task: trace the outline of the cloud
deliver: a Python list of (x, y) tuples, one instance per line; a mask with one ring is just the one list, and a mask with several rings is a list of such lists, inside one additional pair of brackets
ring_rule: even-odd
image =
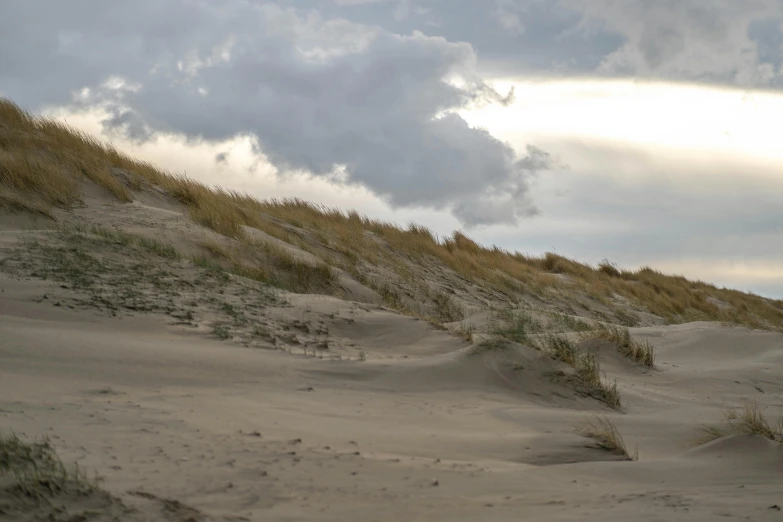
[[(731, 287), (754, 291), (767, 296), (783, 298), (783, 210), (779, 203), (783, 197), (783, 179), (780, 175), (780, 163), (748, 163), (737, 157), (716, 156), (711, 162), (689, 161), (686, 153), (659, 148), (656, 155), (645, 149), (606, 143), (563, 142), (557, 148), (548, 149), (573, 158), (573, 170), (541, 178), (532, 191), (542, 214), (534, 221), (515, 227), (492, 226), (473, 235), (478, 241), (538, 255), (550, 250), (594, 265), (606, 257), (624, 268), (632, 269), (647, 265), (666, 271)], [(618, 166), (617, 159), (623, 157), (635, 165), (635, 173)]]
[(748, 86), (775, 84), (780, 78), (780, 53), (770, 61), (763, 61), (759, 55), (757, 41), (752, 40), (749, 30), (754, 22), (772, 17), (780, 21), (783, 16), (783, 5), (777, 0), (751, 0), (740, 2), (729, 0), (714, 0), (708, 3), (697, 0), (669, 0), (654, 2), (635, 0), (620, 2), (600, 0), (587, 3), (567, 0), (573, 7), (584, 13), (586, 23), (597, 23), (626, 37), (626, 44), (605, 57), (600, 69), (609, 72), (626, 72), (682, 79), (725, 81)]
[(215, 162), (219, 164), (227, 164), (228, 162), (229, 152), (225, 151), (221, 152), (220, 152), (215, 155)]
[[(779, 175), (781, 163), (759, 158), (753, 161), (739, 155), (717, 152), (699, 157), (688, 152), (669, 148), (621, 145), (608, 141), (564, 140), (556, 146), (548, 142), (549, 150), (571, 157), (572, 170), (543, 178), (533, 191), (543, 213), (533, 226), (518, 228), (496, 227), (496, 236), (480, 236), (485, 240), (508, 246), (539, 252), (554, 248), (567, 255), (592, 262), (608, 257), (626, 266), (657, 265), (659, 261), (666, 261), (668, 269), (674, 269), (677, 259), (699, 259), (704, 263), (763, 263), (778, 266), (783, 274), (783, 208), (778, 204), (783, 196), (783, 177)], [(633, 164), (633, 169), (625, 169), (624, 164)]]
[[(443, 36), (452, 41), (470, 41), (482, 58), (482, 69), (506, 76), (529, 74), (543, 75), (592, 74), (706, 82), (750, 86), (778, 86), (781, 80), (783, 3), (779, 0), (495, 0), (380, 0), (336, 8), (335, 12), (360, 17), (364, 22), (406, 31), (437, 21), (437, 25), (426, 25), (429, 34)], [(402, 6), (407, 10), (426, 8), (427, 16), (399, 19), (392, 14)], [(300, 3), (317, 0), (296, 0)]]
[[(783, 4), (778, 0), (713, 0), (706, 2), (699, 0), (590, 0), (556, 0), (559, 10), (550, 10), (551, 15), (564, 17), (576, 13), (580, 17), (575, 24), (558, 36), (559, 40), (579, 39), (585, 43), (584, 53), (596, 48), (595, 42), (604, 32), (619, 36), (623, 39), (617, 47), (604, 54), (596, 71), (602, 74), (725, 83), (747, 86), (766, 86), (779, 84), (782, 76), (783, 49), (779, 46), (783, 13)], [(552, 2), (545, 0), (508, 0), (518, 6), (528, 7)], [(775, 49), (766, 44), (771, 41), (778, 43)]]
[(525, 29), (525, 25), (522, 17), (525, 13), (524, 6), (516, 4), (513, 0), (495, 0), (494, 14), (497, 25), (502, 29), (520, 34), (524, 33)]
[(454, 110), (489, 103), (507, 103), (512, 99), (495, 92), (476, 74), (477, 58), (472, 45), (414, 32), (403, 36), (375, 26), (349, 22), (340, 18), (325, 19), (316, 12), (282, 8), (274, 3), (228, 0), (218, 3), (177, 0), (144, 0), (134, 3), (108, 3), (84, 0), (64, 3), (33, 1), (6, 5), (0, 28), (0, 90), (28, 108), (73, 104), (87, 108), (99, 105), (109, 114), (104, 124), (141, 142), (161, 133), (181, 134), (192, 140), (219, 142), (237, 136), (254, 136), (257, 150), (284, 174), (303, 170), (326, 178), (345, 168), (347, 183), (364, 186), (394, 206), (450, 209), (464, 224), (513, 223), (536, 212), (527, 194), (532, 174), (547, 167), (546, 156), (536, 150), (523, 157), (482, 129), (471, 128)]

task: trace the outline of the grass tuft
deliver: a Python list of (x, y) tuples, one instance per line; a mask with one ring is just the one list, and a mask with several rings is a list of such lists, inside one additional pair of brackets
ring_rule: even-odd
[(122, 247), (134, 247), (167, 259), (180, 259), (182, 256), (175, 248), (170, 245), (155, 239), (144, 236), (96, 226), (89, 227), (77, 226), (62, 227), (62, 232), (67, 235), (74, 234), (87, 238), (93, 236), (104, 240), (110, 244), (115, 244)]
[(540, 333), (544, 329), (540, 321), (534, 318), (529, 312), (510, 309), (503, 309), (505, 310), (494, 311), (490, 320), (490, 333), (496, 336), (515, 342), (525, 344), (531, 342), (530, 335)]
[(587, 351), (574, 344), (565, 336), (549, 334), (544, 340), (540, 340), (537, 345), (538, 349), (548, 354), (553, 358), (572, 366), (576, 371), (577, 382), (585, 387), (590, 395), (604, 402), (614, 408), (620, 408), (621, 400), (616, 381), (610, 384), (603, 378), (601, 374), (599, 361), (595, 354)]
[(59, 458), (47, 438), (33, 442), (24, 442), (16, 434), (0, 434), (0, 475), (13, 476), (14, 483), (13, 488), (26, 497), (35, 498), (51, 497), (67, 491), (72, 491), (86, 495), (97, 489), (100, 481), (98, 477), (91, 478), (77, 465), (67, 466)]
[(217, 339), (222, 340), (226, 340), (230, 338), (230, 334), (227, 326), (222, 324), (214, 324), (213, 327), (213, 334)]
[(445, 292), (437, 292), (433, 295), (433, 299), (435, 310), (435, 319), (443, 323), (449, 323), (461, 320), (465, 317), (465, 312), (461, 305)]
[(744, 434), (757, 436), (783, 444), (783, 414), (776, 422), (772, 422), (765, 418), (757, 402), (748, 402), (741, 408), (726, 409), (723, 413), (725, 424), (720, 426), (705, 425), (701, 428), (702, 436), (695, 442), (702, 444), (731, 434)]
[(561, 313), (550, 313), (550, 327), (560, 332), (582, 332), (592, 330), (593, 326), (589, 323), (577, 317)]
[(634, 450), (633, 454), (629, 453), (624, 441), (617, 427), (612, 423), (610, 419), (604, 416), (598, 416), (593, 420), (577, 428), (577, 432), (583, 436), (594, 440), (598, 448), (623, 457), (627, 460), (634, 461), (638, 459), (638, 450)]
[(653, 345), (648, 340), (640, 340), (632, 337), (628, 328), (619, 326), (611, 325), (599, 324), (594, 330), (587, 332), (583, 336), (583, 340), (598, 340), (607, 342), (614, 345), (619, 353), (631, 360), (639, 364), (650, 368), (654, 367), (655, 354)]
[(611, 262), (605, 259), (599, 263), (598, 268), (599, 271), (611, 277), (621, 277), (621, 273), (616, 264)]

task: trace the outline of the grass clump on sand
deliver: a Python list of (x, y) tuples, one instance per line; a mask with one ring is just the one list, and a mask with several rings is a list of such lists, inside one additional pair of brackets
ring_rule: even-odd
[(210, 256), (196, 256), (193, 261), (202, 266), (216, 270), (224, 270), (234, 274), (298, 293), (307, 293), (330, 290), (338, 286), (338, 275), (332, 267), (320, 261), (310, 262), (292, 254), (283, 248), (269, 243), (254, 242), (250, 243), (238, 242), (228, 244), (214, 240), (201, 242), (201, 246)]
[(213, 327), (213, 334), (217, 339), (222, 340), (226, 340), (230, 338), (230, 334), (229, 330), (227, 326), (222, 324), (214, 324)]
[(136, 248), (161, 257), (172, 260), (181, 258), (180, 253), (172, 246), (155, 239), (144, 236), (106, 228), (94, 226), (90, 227), (82, 226), (74, 226), (72, 227), (62, 227), (61, 231), (66, 237), (69, 235), (75, 235), (88, 239), (92, 236), (103, 239), (108, 243), (127, 248)]
[(66, 466), (59, 458), (47, 439), (30, 443), (22, 440), (14, 434), (0, 434), (0, 484), (4, 490), (13, 490), (27, 497), (35, 499), (54, 496), (63, 493), (75, 492), (79, 494), (87, 495), (97, 489), (99, 478), (90, 478), (76, 465)]
[[(550, 333), (544, 336), (545, 326), (528, 312), (520, 312), (513, 310), (495, 311), (490, 324), (490, 338), (482, 342), (473, 353), (480, 353), (485, 351), (509, 348), (508, 341), (530, 345), (554, 359), (573, 367), (575, 371), (574, 378), (578, 384), (585, 387), (589, 395), (602, 401), (614, 408), (618, 408), (622, 405), (616, 382), (610, 384), (602, 378), (598, 357), (593, 353), (574, 343), (565, 335)], [(582, 329), (586, 323), (576, 320), (567, 323), (575, 329)]]
[(597, 447), (604, 450), (623, 457), (627, 460), (638, 460), (638, 450), (634, 450), (633, 454), (629, 453), (624, 441), (617, 427), (612, 423), (610, 419), (604, 416), (599, 416), (592, 420), (577, 428), (577, 432), (581, 435), (595, 441)]
[(532, 334), (541, 333), (544, 329), (541, 323), (528, 312), (509, 309), (494, 311), (490, 323), (490, 333), (498, 337), (519, 343), (528, 343)]
[(550, 323), (550, 328), (561, 333), (570, 332), (583, 332), (592, 330), (593, 326), (585, 320), (569, 315), (561, 313), (549, 313)]
[(538, 349), (548, 354), (553, 358), (572, 366), (575, 370), (575, 377), (578, 383), (586, 387), (589, 394), (614, 408), (620, 408), (621, 400), (616, 381), (611, 384), (602, 379), (599, 360), (596, 355), (576, 345), (565, 336), (557, 335), (548, 335), (544, 340), (537, 342)]
[(755, 402), (748, 402), (741, 408), (726, 409), (723, 413), (725, 424), (718, 426), (705, 425), (701, 428), (702, 436), (695, 442), (702, 444), (728, 435), (739, 434), (755, 435), (778, 443), (783, 444), (783, 414), (776, 423), (769, 421), (763, 414), (759, 405)]
[(101, 480), (96, 476), (90, 477), (77, 465), (67, 465), (62, 462), (47, 439), (30, 442), (21, 439), (13, 434), (0, 433), (0, 520), (19, 521), (66, 521), (109, 520), (138, 521), (147, 520), (146, 516), (125, 504), (100, 487)]
[(465, 314), (464, 310), (459, 303), (454, 300), (451, 296), (444, 292), (435, 292), (432, 296), (432, 300), (434, 304), (434, 310), (435, 314), (434, 319), (443, 323), (449, 323), (458, 321), (464, 318)]
[(585, 340), (596, 340), (605, 341), (614, 345), (620, 354), (641, 365), (650, 368), (654, 367), (655, 354), (654, 353), (654, 348), (650, 342), (645, 340), (640, 340), (632, 337), (628, 328), (614, 325), (599, 324), (595, 329), (585, 333), (582, 338)]
[(490, 352), (502, 352), (508, 350), (510, 350), (512, 345), (507, 340), (495, 336), (493, 336), (482, 340), (470, 348), (470, 355), (478, 355)]

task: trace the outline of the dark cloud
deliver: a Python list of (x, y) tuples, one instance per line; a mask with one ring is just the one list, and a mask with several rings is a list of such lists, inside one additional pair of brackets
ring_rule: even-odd
[(7, 4), (0, 25), (0, 90), (28, 107), (74, 103), (87, 107), (99, 104), (110, 113), (105, 125), (121, 129), (135, 140), (144, 140), (158, 132), (182, 134), (193, 140), (219, 141), (241, 135), (254, 135), (260, 152), (283, 171), (304, 170), (329, 177), (338, 168), (346, 168), (348, 182), (365, 186), (394, 205), (450, 209), (466, 225), (500, 222), (511, 223), (536, 211), (527, 197), (528, 179), (534, 172), (547, 167), (546, 156), (534, 150), (528, 158), (518, 158), (510, 147), (483, 130), (471, 128), (454, 110), (485, 103), (507, 103), (510, 98), (492, 90), (476, 73), (477, 58), (471, 45), (415, 32), (402, 36), (379, 27), (324, 17), (317, 12), (284, 8), (274, 3), (231, 0), (218, 3), (161, 0), (115, 3), (82, 0), (67, 3), (36, 1)]

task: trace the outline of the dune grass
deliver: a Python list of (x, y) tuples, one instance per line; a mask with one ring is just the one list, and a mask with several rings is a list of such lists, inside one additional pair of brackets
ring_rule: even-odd
[(583, 332), (592, 330), (593, 326), (583, 319), (562, 313), (549, 313), (550, 323), (550, 329), (563, 333), (564, 332)]
[(577, 432), (583, 436), (592, 439), (600, 449), (604, 450), (623, 457), (627, 460), (633, 461), (638, 459), (638, 450), (634, 450), (633, 455), (629, 452), (623, 439), (617, 427), (612, 423), (610, 419), (604, 416), (599, 416), (592, 420), (582, 425), (577, 428)]
[(696, 444), (702, 444), (728, 435), (739, 434), (755, 435), (778, 443), (783, 444), (783, 415), (776, 421), (770, 421), (764, 416), (757, 402), (748, 402), (741, 408), (726, 409), (723, 413), (725, 423), (721, 425), (706, 425), (701, 428), (701, 436), (696, 440)]
[(608, 325), (599, 323), (593, 330), (586, 332), (582, 336), (583, 340), (598, 340), (607, 342), (615, 346), (618, 352), (629, 359), (643, 366), (651, 368), (654, 367), (655, 353), (653, 345), (648, 341), (639, 339), (632, 337), (628, 328), (614, 325)]
[(616, 382), (609, 383), (601, 376), (600, 363), (596, 355), (575, 344), (563, 335), (549, 334), (543, 340), (539, 340), (536, 345), (538, 349), (548, 354), (554, 359), (565, 363), (573, 367), (576, 371), (575, 376), (577, 382), (585, 387), (591, 396), (604, 402), (614, 408), (619, 408), (621, 404), (621, 398)]
[(59, 458), (47, 438), (33, 442), (24, 441), (14, 434), (0, 434), (0, 478), (11, 479), (13, 489), (30, 498), (39, 498), (56, 495), (67, 491), (85, 495), (97, 489), (100, 482), (98, 477), (89, 477), (78, 465), (67, 466)]
[(443, 323), (449, 323), (459, 321), (465, 317), (465, 312), (461, 305), (448, 294), (442, 291), (438, 291), (432, 294), (432, 300), (434, 304), (435, 319)]
[[(351, 273), (360, 272), (365, 264), (378, 264), (403, 256), (417, 269), (436, 262), (465, 279), (511, 298), (525, 294), (553, 300), (557, 295), (584, 296), (616, 310), (616, 295), (630, 300), (634, 305), (675, 323), (696, 320), (711, 320), (757, 328), (783, 329), (783, 301), (776, 301), (675, 276), (666, 275), (647, 267), (632, 271), (623, 270), (606, 261), (595, 267), (550, 252), (538, 257), (480, 245), (459, 231), (442, 238), (420, 225), (401, 226), (295, 199), (261, 201), (242, 193), (211, 186), (133, 158), (83, 132), (54, 119), (32, 116), (9, 100), (0, 98), (0, 207), (51, 216), (54, 208), (68, 208), (81, 201), (80, 182), (89, 179), (121, 203), (131, 200), (132, 192), (154, 184), (181, 204), (195, 221), (235, 240), (251, 243), (245, 227), (254, 228), (315, 253), (329, 252), (329, 262)], [(329, 274), (324, 267), (319, 275), (296, 263), (288, 264), (305, 289)], [(444, 321), (458, 317), (458, 308), (444, 300), (432, 306), (441, 310)], [(400, 311), (416, 309), (399, 298)], [(399, 265), (389, 266), (402, 278)]]
[(68, 235), (73, 234), (85, 237), (92, 235), (101, 238), (110, 244), (115, 244), (122, 247), (135, 247), (168, 259), (178, 259), (182, 257), (181, 255), (175, 248), (168, 244), (152, 238), (97, 226), (80, 226), (70, 226), (60, 227), (60, 232), (67, 237)]
[(515, 342), (536, 345), (534, 337), (546, 333), (592, 332), (595, 328), (590, 324), (578, 318), (565, 314), (543, 310), (537, 311), (539, 318), (534, 314), (532, 309), (525, 307), (495, 309), (491, 311), (488, 327), (488, 333), (495, 336)]
[(504, 309), (499, 310), (494, 310), (490, 318), (489, 328), (489, 332), (493, 335), (518, 343), (530, 343), (530, 335), (538, 334), (544, 331), (544, 327), (528, 310)]

